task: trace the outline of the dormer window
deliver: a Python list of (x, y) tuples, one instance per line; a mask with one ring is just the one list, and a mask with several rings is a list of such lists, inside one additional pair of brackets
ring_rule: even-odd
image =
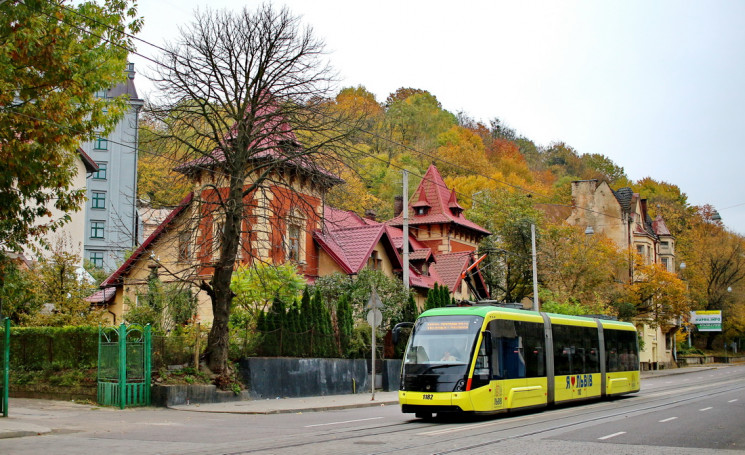
[(428, 211), (428, 207), (417, 207), (413, 210), (415, 210), (415, 215), (420, 216), (426, 215)]
[(368, 259), (368, 267), (372, 270), (381, 270), (382, 268), (382, 259), (379, 254), (378, 251), (373, 250), (370, 257)]

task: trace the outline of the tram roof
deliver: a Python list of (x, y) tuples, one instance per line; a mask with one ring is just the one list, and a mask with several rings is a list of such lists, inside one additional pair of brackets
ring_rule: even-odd
[[(477, 306), (445, 307), (426, 310), (419, 317), (430, 316), (462, 315), (469, 316), (478, 316), (485, 317), (492, 313), (519, 315), (526, 316), (541, 317), (541, 313), (528, 310), (488, 305), (479, 305)], [(553, 320), (565, 320), (595, 324), (596, 317), (588, 317), (550, 313), (545, 313)], [(601, 322), (604, 328), (610, 328), (630, 330), (636, 330), (632, 323), (602, 318), (598, 318)]]

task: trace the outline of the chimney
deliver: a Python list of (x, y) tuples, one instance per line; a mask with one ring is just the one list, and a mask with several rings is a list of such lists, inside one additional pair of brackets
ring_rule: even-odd
[(404, 204), (403, 200), (403, 196), (399, 195), (394, 197), (394, 218), (402, 214)]
[(127, 65), (125, 72), (127, 73), (127, 77), (132, 80), (135, 78), (134, 62), (128, 62)]
[(364, 217), (372, 221), (376, 221), (376, 212), (372, 209), (366, 209), (364, 213)]

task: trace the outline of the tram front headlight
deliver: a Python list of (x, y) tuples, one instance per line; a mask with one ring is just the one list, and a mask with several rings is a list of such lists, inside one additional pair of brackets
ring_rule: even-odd
[(453, 390), (455, 392), (461, 392), (465, 390), (465, 384), (466, 384), (464, 379), (460, 379), (456, 384)]

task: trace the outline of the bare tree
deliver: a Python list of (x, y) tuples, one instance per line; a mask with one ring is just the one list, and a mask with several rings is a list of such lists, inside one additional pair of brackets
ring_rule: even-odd
[(340, 182), (332, 171), (350, 124), (326, 113), (334, 75), (324, 59), (323, 44), (286, 9), (277, 10), (264, 4), (254, 11), (198, 11), (192, 24), (181, 29), (180, 40), (169, 45), (159, 61), (154, 79), (164, 96), (160, 101), (151, 103), (148, 109), (157, 126), (153, 133), (171, 145), (182, 163), (177, 169), (194, 181), (194, 189), (191, 215), (196, 257), (190, 275), (178, 270), (179, 279), (189, 280), (210, 296), (214, 318), (207, 346), (208, 365), (214, 372), (226, 372), (228, 357), (228, 323), (233, 295), (230, 289), (231, 277), (237, 262), (263, 262), (276, 263), (294, 259), (296, 241), (285, 235), (294, 216), (305, 227), (317, 225), (322, 212), (317, 203), (329, 187)]

